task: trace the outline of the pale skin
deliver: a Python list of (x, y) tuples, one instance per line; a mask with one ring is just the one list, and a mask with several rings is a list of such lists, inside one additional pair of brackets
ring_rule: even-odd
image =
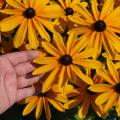
[[(37, 57), (38, 57), (38, 52), (34, 51), (22, 51), (24, 52), (19, 52), (11, 53), (4, 55), (0, 56), (0, 114), (1, 114), (7, 110), (9, 108), (15, 103), (18, 102), (23, 99), (28, 97), (34, 95), (35, 91), (35, 87), (34, 89), (33, 84), (37, 82), (41, 77), (42, 76), (35, 76), (30, 77), (31, 76), (30, 74), (35, 68), (35, 66), (31, 64), (31, 61)], [(27, 77), (28, 75), (29, 77)]]

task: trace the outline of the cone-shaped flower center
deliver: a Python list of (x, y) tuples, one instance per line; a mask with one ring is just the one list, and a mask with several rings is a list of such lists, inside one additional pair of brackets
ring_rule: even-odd
[(23, 13), (25, 17), (29, 19), (29, 18), (33, 18), (35, 15), (35, 10), (32, 8), (28, 8), (23, 12), (25, 13)]
[(115, 91), (118, 93), (120, 93), (120, 83), (117, 83), (115, 86)]
[(59, 60), (61, 64), (66, 66), (72, 64), (72, 57), (69, 55), (64, 55), (59, 59), (61, 60)]
[(106, 29), (106, 25), (104, 21), (100, 20), (98, 21), (96, 21), (93, 25), (94, 30), (98, 32), (102, 32)]
[(72, 8), (67, 8), (65, 9), (66, 15), (66, 16), (71, 15), (73, 15), (74, 12)]

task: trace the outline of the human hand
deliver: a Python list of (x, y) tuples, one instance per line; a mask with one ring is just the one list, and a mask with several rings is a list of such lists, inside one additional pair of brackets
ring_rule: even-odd
[(32, 85), (39, 80), (41, 76), (30, 77), (26, 77), (30, 75), (30, 71), (31, 72), (36, 68), (31, 64), (31, 60), (37, 57), (38, 55), (39, 54), (35, 51), (22, 51), (24, 52), (19, 52), (11, 53), (4, 55), (0, 56), (0, 114), (4, 112), (15, 103), (21, 100), (34, 94), (35, 93), (35, 89)]

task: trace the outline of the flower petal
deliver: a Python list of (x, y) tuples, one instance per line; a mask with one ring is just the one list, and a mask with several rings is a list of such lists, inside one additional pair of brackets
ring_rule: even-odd
[(88, 89), (95, 92), (106, 92), (112, 89), (114, 87), (112, 85), (106, 84), (95, 84), (91, 86), (88, 88)]
[(80, 38), (76, 44), (75, 44), (70, 53), (71, 56), (77, 55), (75, 54), (81, 51), (86, 47), (88, 43), (87, 41), (88, 37), (87, 39), (87, 34), (86, 34), (81, 37)]
[(51, 114), (49, 104), (47, 99), (45, 98), (43, 98), (44, 106), (45, 111), (46, 115), (46, 118), (49, 120), (51, 119)]
[(20, 2), (15, 1), (17, 0), (6, 0), (7, 3), (13, 7), (19, 9), (23, 11), (24, 9), (24, 5)]
[(57, 64), (51, 64), (53, 65), (50, 64), (48, 65), (44, 65), (40, 67), (33, 71), (32, 75), (37, 75), (41, 74), (46, 73), (52, 70), (56, 67), (57, 67)]
[(39, 99), (40, 98), (36, 97), (29, 103), (28, 104), (23, 111), (23, 116), (27, 115), (33, 111), (33, 110), (36, 106)]
[(71, 67), (71, 71), (72, 69), (76, 75), (86, 83), (90, 85), (94, 84), (93, 83), (92, 79), (87, 76), (83, 73), (82, 73), (80, 69), (74, 65), (69, 66)]
[(90, 106), (90, 101), (88, 96), (87, 95), (81, 107), (78, 112), (78, 116), (81, 118), (85, 118), (88, 112), (88, 110)]
[[(1, 31), (4, 32), (10, 31), (17, 27), (22, 21), (24, 19), (23, 16), (14, 15), (14, 16), (9, 17), (5, 19), (4, 19), (1, 21), (0, 22)], [(7, 26), (7, 27), (6, 28), (6, 26)]]
[(36, 0), (30, 0), (29, 3), (30, 6), (29, 7), (33, 8), (35, 4)]
[(117, 71), (114, 66), (114, 65), (110, 59), (107, 59), (107, 63), (108, 69), (111, 75), (115, 81), (115, 82), (119, 83), (120, 81), (119, 80), (119, 76)]
[(50, 0), (41, 0), (43, 1), (39, 0), (36, 0), (34, 8), (36, 9), (40, 9), (39, 8), (43, 7), (48, 4)]
[(65, 2), (62, 0), (58, 0), (61, 5), (65, 10), (66, 7)]
[(99, 18), (99, 12), (97, 7), (98, 5), (97, 0), (92, 0), (91, 3), (92, 7), (92, 11), (95, 19), (98, 20)]
[(105, 67), (104, 66), (102, 63), (96, 60), (85, 59), (81, 60), (83, 59), (76, 59), (72, 62), (75, 64), (80, 65), (86, 68), (96, 69), (101, 68)]
[(32, 48), (36, 49), (39, 45), (39, 43), (38, 39), (37, 34), (34, 27), (35, 27), (32, 20), (30, 18), (28, 21), (28, 38), (29, 42), (32, 47)]
[(58, 67), (54, 70), (53, 70), (46, 80), (45, 80), (43, 84), (42, 91), (44, 93), (49, 90), (52, 86), (56, 78), (56, 76), (59, 70), (59, 67)]
[(79, 25), (86, 25), (87, 27), (91, 25), (88, 23), (88, 22), (81, 18), (78, 18), (74, 16), (68, 16), (68, 19), (74, 23), (78, 24)]
[(107, 39), (107, 35), (106, 37), (102, 32), (101, 34), (101, 39), (103, 43), (103, 45), (106, 51), (109, 55), (110, 57), (114, 59), (115, 55), (114, 54), (115, 52), (112, 45), (111, 45), (109, 40)]
[(66, 50), (67, 54), (70, 54), (72, 48), (73, 48), (75, 41), (76, 36), (74, 32), (70, 34), (67, 41), (67, 47), (66, 48), (67, 52)]
[(0, 11), (2, 13), (9, 14), (10, 15), (14, 15), (14, 14), (18, 15), (22, 15), (23, 14), (22, 11), (21, 11), (17, 9), (3, 9), (1, 10)]
[(40, 118), (42, 111), (43, 105), (43, 101), (42, 97), (40, 97), (38, 102), (37, 105), (36, 109), (35, 116), (37, 120)]
[(64, 86), (67, 81), (67, 79), (65, 79), (65, 74), (66, 68), (67, 67), (63, 66), (59, 75), (59, 81), (58, 79), (59, 88), (62, 88), (63, 86), (63, 84)]
[(62, 36), (58, 33), (54, 33), (56, 34), (53, 34), (53, 40), (57, 48), (63, 55), (66, 54), (65, 47)]
[(105, 0), (105, 2), (102, 9), (100, 16), (101, 21), (102, 20), (106, 17), (107, 17), (107, 16), (110, 12), (111, 8), (110, 10), (111, 6), (115, 5), (114, 4), (114, 0)]
[(107, 82), (113, 85), (117, 84), (111, 79), (111, 78), (108, 72), (104, 69), (97, 69), (96, 71), (98, 75), (105, 79)]
[(33, 60), (34, 63), (41, 64), (51, 64), (54, 63), (52, 64), (56, 63), (56, 65), (58, 60), (54, 57), (41, 57), (41, 56)]
[(106, 110), (104, 111), (109, 111), (113, 106), (115, 102), (117, 95), (117, 93), (113, 93), (110, 97), (110, 98), (107, 102), (104, 109)]
[(47, 41), (50, 42), (50, 36), (49, 35), (46, 31), (41, 23), (37, 17), (36, 16), (33, 20), (33, 22), (41, 37)]
[(113, 90), (111, 90), (109, 91), (101, 94), (96, 98), (95, 102), (97, 105), (101, 105), (111, 98), (112, 93), (113, 95)]
[(77, 8), (76, 9), (85, 20), (86, 18), (86, 21), (90, 23), (90, 24), (95, 22), (94, 21), (94, 20), (92, 16), (88, 11), (87, 9), (80, 5), (75, 7)]
[(14, 42), (14, 47), (17, 48), (21, 46), (24, 42), (27, 31), (27, 26), (28, 28), (27, 23), (27, 19), (24, 19), (18, 29), (16, 34), (15, 35), (13, 42)]
[(64, 104), (64, 108), (67, 109), (71, 109), (79, 105), (83, 100), (83, 96), (78, 96), (74, 98), (75, 99), (70, 100)]
[(57, 57), (60, 57), (60, 53), (61, 54), (54, 46), (47, 42), (42, 41), (44, 42), (41, 43), (43, 48), (50, 54)]
[(65, 110), (62, 104), (59, 102), (53, 99), (47, 98), (48, 101), (58, 110), (62, 112), (65, 112)]
[(54, 4), (44, 7), (40, 13), (40, 14), (37, 15), (44, 18), (55, 18), (59, 17), (64, 16), (64, 10), (57, 4)]
[(116, 110), (119, 117), (120, 115), (120, 96), (119, 96), (116, 107)]
[[(75, 60), (76, 57), (76, 59), (80, 59), (87, 58), (94, 57), (96, 53), (96, 50), (93, 48), (89, 48), (91, 49), (87, 49), (73, 56)], [(92, 54), (91, 55), (91, 53), (92, 53)]]
[(46, 19), (43, 18), (39, 19), (38, 17), (39, 20), (50, 32), (55, 33), (56, 32), (54, 27), (54, 23)]

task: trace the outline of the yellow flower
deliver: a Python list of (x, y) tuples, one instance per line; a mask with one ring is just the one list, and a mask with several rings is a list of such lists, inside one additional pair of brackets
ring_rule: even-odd
[(71, 16), (78, 17), (80, 16), (76, 8), (77, 5), (81, 5), (86, 8), (88, 4), (86, 3), (88, 2), (79, 2), (82, 0), (57, 0), (60, 5), (62, 12), (63, 10), (63, 15), (61, 15), (57, 20), (56, 18), (55, 24), (56, 22), (56, 27), (55, 25), (56, 30), (63, 32), (63, 30), (64, 32), (67, 28), (68, 30), (73, 28), (76, 26), (70, 21), (69, 17), (70, 19)]
[[(84, 48), (86, 44), (86, 37), (78, 39), (77, 39), (75, 34), (73, 33), (72, 32), (69, 36), (66, 44), (64, 44), (63, 40), (60, 34), (56, 33), (53, 36), (53, 45), (48, 42), (42, 41), (41, 45), (48, 54), (48, 55), (44, 57), (40, 57), (34, 60), (35, 63), (40, 64), (40, 67), (36, 69), (33, 73), (33, 75), (37, 75), (49, 72), (50, 74), (43, 84), (43, 88), (42, 91), (45, 92), (48, 90), (49, 90), (56, 80), (58, 80), (59, 87), (62, 88), (66, 82), (70, 79), (71, 81), (71, 73), (73, 72), (84, 81), (89, 84), (93, 84), (93, 81), (88, 77), (84, 74), (82, 72), (80, 69), (80, 65), (82, 67), (86, 67), (95, 69), (103, 66), (101, 63), (95, 60), (92, 60), (90, 57), (92, 57), (93, 54), (94, 56), (95, 50), (93, 49), (84, 50)], [(91, 59), (87, 59), (89, 58)]]
[[(90, 107), (91, 106), (98, 115), (100, 117), (105, 115), (107, 113), (105, 113), (102, 105), (96, 105), (95, 101), (96, 97), (100, 94), (91, 91), (89, 90), (88, 89), (90, 85), (85, 83), (86, 82), (84, 82), (77, 78), (77, 79), (74, 80), (75, 87), (76, 86), (78, 87), (66, 94), (66, 96), (72, 99), (69, 100), (69, 101), (64, 104), (64, 106), (66, 109), (70, 109), (75, 107), (81, 104), (81, 106), (78, 111), (78, 116), (81, 118), (85, 118), (88, 113), (88, 111)], [(88, 77), (91, 77), (94, 83), (101, 83), (102, 81), (102, 80), (99, 76), (95, 74), (94, 76), (91, 76), (91, 71), (89, 70), (87, 70), (86, 73)]]
[(14, 46), (17, 48), (21, 46), (23, 44), (26, 34), (28, 34), (28, 40), (31, 46), (36, 49), (37, 48), (39, 44), (37, 36), (38, 35), (37, 32), (38, 31), (41, 37), (48, 41), (50, 41), (50, 37), (48, 33), (46, 32), (45, 28), (46, 28), (52, 32), (54, 32), (53, 22), (52, 24), (49, 20), (49, 18), (55, 18), (61, 15), (60, 8), (57, 4), (49, 5), (49, 0), (23, 0), (23, 2), (21, 2), (18, 0), (6, 0), (8, 4), (13, 8), (9, 9), (6, 9), (0, 10), (0, 12), (11, 15), (9, 17), (5, 19), (0, 22), (1, 31), (4, 32), (9, 31), (19, 26), (16, 34), (14, 38)]
[(98, 51), (96, 56), (97, 58), (100, 54), (103, 46), (108, 54), (113, 58), (114, 58), (114, 54), (115, 52), (119, 52), (120, 54), (120, 37), (119, 37), (114, 33), (120, 33), (120, 20), (119, 22), (120, 16), (120, 7), (118, 7), (115, 9), (113, 9), (114, 4), (114, 0), (105, 0), (101, 11), (98, 10), (97, 5), (98, 5), (97, 0), (91, 0), (91, 2), (92, 14), (80, 5), (76, 8), (80, 14), (82, 16), (78, 18), (71, 16), (70, 20), (78, 25), (80, 25), (69, 32), (71, 32), (73, 31), (81, 35), (87, 35), (85, 36), (89, 38), (88, 45), (88, 47), (93, 47)]
[(77, 11), (76, 7), (77, 5), (81, 5), (86, 7), (87, 6), (87, 2), (80, 2), (80, 0), (58, 0), (58, 3), (60, 3), (61, 8), (63, 11), (63, 16), (60, 17), (62, 18), (66, 21), (68, 21), (68, 20), (71, 16), (78, 17), (79, 17), (78, 11)]
[[(55, 107), (58, 111), (62, 112), (66, 112), (65, 111), (64, 107), (62, 103), (66, 103), (64, 102), (68, 101), (65, 95), (60, 93), (60, 92), (56, 90), (58, 90), (57, 85), (54, 85), (48, 92), (44, 93), (40, 92), (38, 95), (30, 97), (21, 102), (22, 104), (24, 104), (22, 103), (27, 104), (23, 111), (23, 116), (27, 115), (31, 113), (36, 106), (36, 110), (35, 114), (36, 120), (38, 120), (40, 117), (44, 106), (44, 108), (47, 120), (50, 120), (51, 119), (51, 115), (50, 108), (49, 104), (53, 105), (53, 107)], [(40, 84), (39, 85), (40, 87)]]
[(98, 69), (97, 71), (98, 75), (102, 77), (107, 83), (105, 84), (106, 83), (102, 84), (95, 84), (90, 87), (89, 86), (89, 90), (96, 92), (101, 93), (96, 99), (95, 101), (97, 105), (103, 105), (101, 104), (105, 103), (105, 111), (109, 111), (113, 106), (116, 106), (116, 110), (118, 114), (119, 117), (120, 115), (120, 77), (118, 72), (115, 66), (110, 59), (107, 59), (107, 63), (108, 71), (104, 69)]

